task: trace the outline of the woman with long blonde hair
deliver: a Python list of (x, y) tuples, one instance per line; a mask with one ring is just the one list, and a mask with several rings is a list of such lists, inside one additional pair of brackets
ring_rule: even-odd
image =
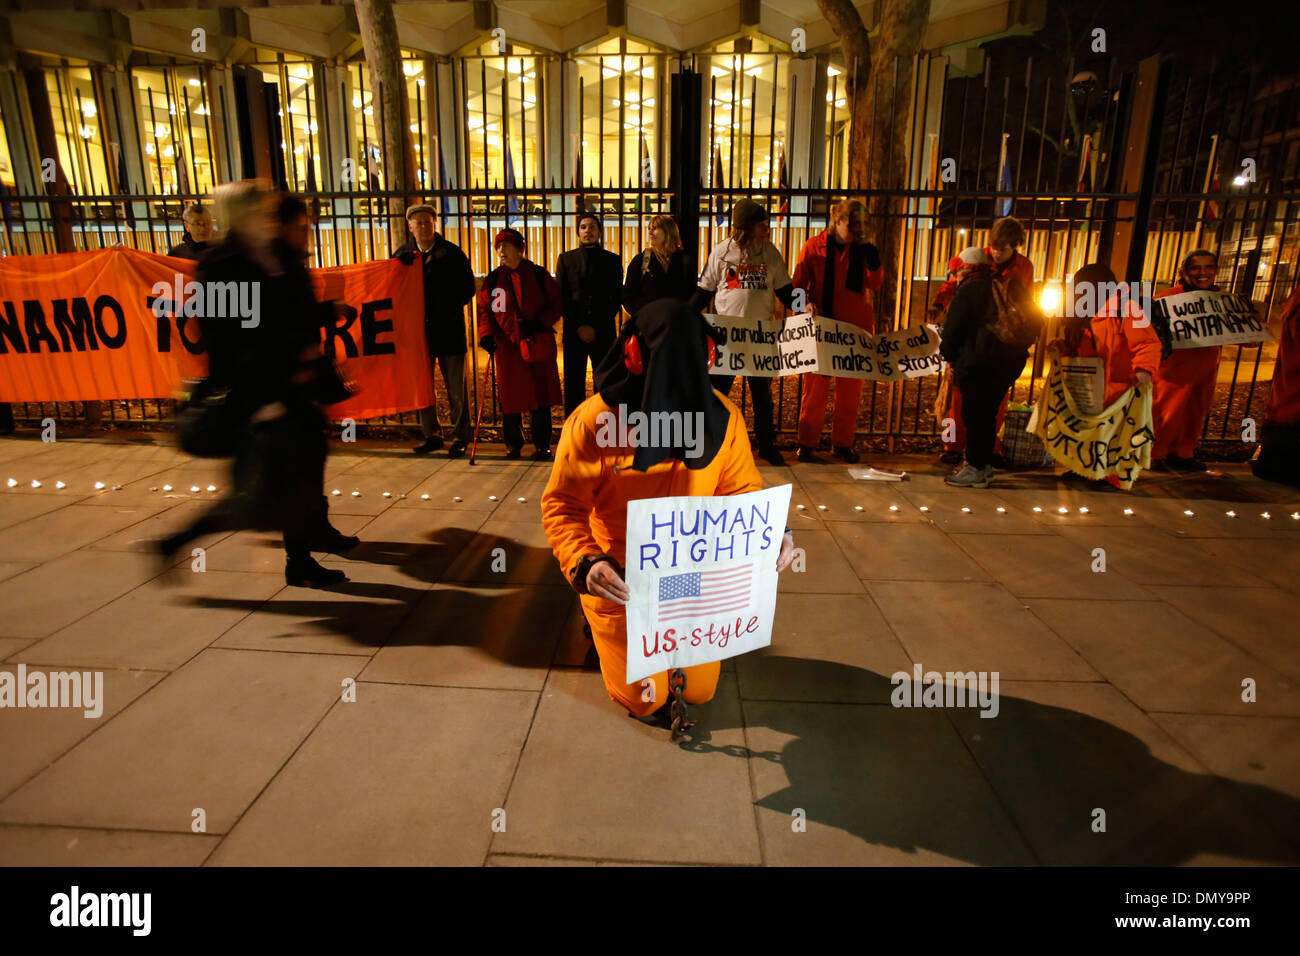
[(650, 222), (650, 242), (642, 253), (630, 259), (623, 288), (623, 306), (630, 315), (635, 315), (644, 305), (662, 298), (687, 301), (695, 290), (694, 269), (688, 266), (678, 227), (674, 219), (668, 215), (657, 215)]

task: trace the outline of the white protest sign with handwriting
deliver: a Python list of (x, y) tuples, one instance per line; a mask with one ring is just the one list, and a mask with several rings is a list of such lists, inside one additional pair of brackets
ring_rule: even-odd
[(898, 381), (939, 372), (942, 367), (937, 326), (919, 325), (907, 329), (872, 334), (853, 324), (806, 314), (787, 316), (782, 323), (765, 319), (748, 319), (708, 314), (706, 320), (726, 332), (726, 344), (719, 348), (717, 374), (775, 377), (810, 372), (839, 377), (881, 381)]
[(1265, 324), (1259, 317), (1250, 298), (1229, 293), (1197, 290), (1189, 292), (1161, 297), (1153, 300), (1157, 322), (1167, 322), (1171, 335), (1173, 348), (1178, 349), (1255, 343), (1269, 341), (1272, 337)]
[(668, 669), (719, 661), (770, 644), (777, 589), (777, 563), (789, 508), (792, 487), (788, 484), (732, 496), (681, 496), (629, 501), (627, 510), (626, 581), (631, 594), (626, 607), (628, 684)]

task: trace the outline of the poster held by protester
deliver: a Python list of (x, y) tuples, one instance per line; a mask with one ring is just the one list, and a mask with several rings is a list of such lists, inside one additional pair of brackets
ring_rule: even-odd
[[(208, 363), (199, 338), (199, 316), (237, 323), (252, 334), (262, 322), (282, 321), (283, 316), (263, 315), (259, 283), (196, 283), (193, 261), (116, 247), (94, 251), (0, 258), (0, 402), (120, 400), (173, 397), (184, 379), (205, 376)], [(331, 417), (361, 419), (425, 407), (433, 402), (434, 393), (422, 322), (403, 321), (398, 317), (423, 314), (423, 274), (388, 259), (311, 271), (318, 297), (338, 301), (339, 309), (321, 335), (324, 354), (343, 364), (360, 389), (352, 399), (326, 408)]]
[(1066, 382), (1061, 363), (1054, 361), (1026, 430), (1041, 438), (1052, 457), (1069, 470), (1090, 479), (1114, 478), (1121, 488), (1130, 489), (1140, 471), (1150, 467), (1152, 440), (1152, 387), (1129, 387), (1109, 406), (1092, 416), (1080, 409)]
[(860, 327), (821, 316), (802, 314), (789, 316), (779, 325), (775, 321), (706, 314), (707, 321), (726, 332), (726, 344), (719, 348), (719, 373), (774, 377), (811, 372), (830, 376), (879, 381), (896, 382), (941, 371), (942, 361), (938, 353), (939, 331), (934, 325), (919, 325), (907, 329), (870, 334)]
[(1249, 298), (1225, 292), (1196, 290), (1153, 299), (1153, 320), (1158, 330), (1167, 327), (1174, 349), (1259, 343), (1272, 340), (1272, 336)]
[(1103, 407), (1105, 383), (1104, 370), (1104, 359), (1100, 356), (1067, 356), (1060, 359), (1065, 384), (1080, 410), (1089, 415), (1099, 414)]
[(668, 669), (723, 660), (770, 644), (777, 589), (777, 564), (789, 508), (792, 486), (788, 484), (732, 496), (684, 496), (631, 500), (627, 510), (626, 582), (631, 593), (627, 605), (627, 681), (631, 683)]

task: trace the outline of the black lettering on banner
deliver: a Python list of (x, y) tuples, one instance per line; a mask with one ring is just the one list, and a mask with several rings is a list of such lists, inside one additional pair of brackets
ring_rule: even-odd
[[(125, 342), (127, 334), (127, 327), (123, 311), (119, 303), (111, 296), (104, 294), (97, 298), (94, 305), (94, 317), (96, 333), (105, 346), (111, 349), (121, 348)], [(112, 311), (116, 319), (117, 327), (116, 333), (110, 336), (105, 329), (104, 320), (104, 311)]]
[(46, 324), (43, 310), (40, 303), (35, 300), (24, 300), (24, 318), (26, 335), (33, 354), (39, 353), (41, 342), (47, 343), (50, 353), (56, 353), (60, 350)]
[(69, 312), (69, 301), (65, 299), (55, 299), (53, 316), (55, 327), (60, 336), (64, 351), (85, 351), (87, 346), (92, 350), (99, 350), (89, 306), (84, 297), (76, 297), (71, 300), (71, 316)]
[(325, 325), (325, 338), (322, 350), (324, 354), (332, 359), (336, 357), (335, 339), (342, 339), (345, 356), (349, 358), (359, 357), (356, 345), (348, 331), (357, 318), (357, 310), (350, 305), (340, 304), (336, 313), (330, 322)]
[(382, 299), (363, 303), (361, 312), (362, 354), (367, 355), (396, 354), (395, 342), (378, 342), (378, 335), (393, 332), (393, 322), (391, 318), (381, 320), (376, 318), (376, 312), (381, 310), (392, 311), (392, 299)]
[(14, 305), (13, 301), (4, 301), (3, 306), (3, 314), (0, 318), (0, 354), (8, 354), (10, 343), (17, 354), (27, 354), (26, 340), (24, 339)]

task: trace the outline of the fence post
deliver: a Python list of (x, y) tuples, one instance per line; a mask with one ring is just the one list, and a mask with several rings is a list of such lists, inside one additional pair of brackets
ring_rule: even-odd
[(1136, 194), (1134, 198), (1118, 200), (1108, 256), (1111, 268), (1122, 282), (1142, 279), (1159, 150), (1159, 142), (1164, 118), (1171, 63), (1157, 54), (1140, 62), (1132, 95), (1131, 106), (1125, 129), (1123, 158), (1117, 192)]
[(698, 221), (702, 179), (700, 166), (702, 107), (702, 76), (693, 70), (683, 69), (672, 75), (671, 98), (673, 104), (671, 144), (673, 143), (670, 176), (673, 189), (671, 212), (681, 227), (683, 249), (687, 262), (695, 269), (699, 261), (699, 227), (693, 224)]

